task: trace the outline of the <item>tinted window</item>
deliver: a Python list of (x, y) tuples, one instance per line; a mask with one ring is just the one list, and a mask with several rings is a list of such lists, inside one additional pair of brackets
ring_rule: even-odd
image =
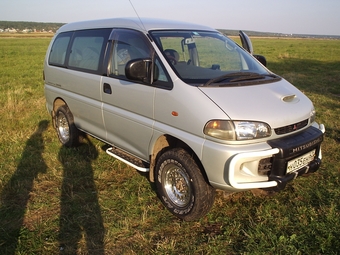
[(101, 66), (100, 64), (102, 61), (108, 36), (111, 30), (112, 29), (99, 29), (97, 30), (89, 30), (79, 31), (75, 32), (70, 51), (68, 65), (70, 68), (77, 69), (83, 69), (93, 71), (98, 71)]
[(110, 65), (110, 75), (115, 76), (120, 76), (121, 78), (125, 78), (125, 67), (127, 62), (134, 59), (147, 58), (152, 58), (151, 51), (146, 40), (144, 35), (139, 32), (131, 30), (117, 29), (115, 32), (114, 39), (113, 52)]
[(164, 88), (168, 89), (172, 89), (172, 83), (164, 67), (161, 63), (158, 58), (155, 58), (154, 50), (147, 39), (146, 39), (144, 34), (133, 30), (121, 29), (116, 29), (114, 32), (112, 37), (113, 41), (113, 49), (112, 56), (110, 62), (109, 75), (112, 77), (116, 77), (122, 79), (127, 79), (125, 75), (125, 68), (128, 61), (138, 59), (152, 59), (154, 62), (154, 74), (153, 85)]
[(54, 65), (62, 66), (65, 64), (66, 54), (66, 53), (68, 46), (72, 33), (61, 33), (63, 34), (59, 34), (55, 40), (52, 46), (49, 58), (49, 64)]

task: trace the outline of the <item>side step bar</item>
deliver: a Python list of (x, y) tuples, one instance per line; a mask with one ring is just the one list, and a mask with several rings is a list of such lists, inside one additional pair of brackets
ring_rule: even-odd
[(146, 162), (134, 156), (115, 147), (111, 147), (106, 150), (106, 153), (115, 158), (123, 162), (139, 171), (144, 172), (149, 172), (149, 163)]

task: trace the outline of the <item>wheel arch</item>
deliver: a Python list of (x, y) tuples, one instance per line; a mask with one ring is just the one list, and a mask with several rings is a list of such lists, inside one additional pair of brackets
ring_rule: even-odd
[(208, 184), (209, 182), (205, 170), (202, 164), (197, 155), (194, 151), (188, 144), (177, 138), (173, 136), (167, 134), (163, 134), (165, 135), (160, 136), (155, 143), (152, 150), (152, 154), (150, 156), (150, 163), (149, 180), (154, 183), (154, 177), (156, 164), (158, 159), (164, 152), (173, 148), (182, 148), (188, 152), (193, 158), (197, 164), (201, 171), (201, 172)]

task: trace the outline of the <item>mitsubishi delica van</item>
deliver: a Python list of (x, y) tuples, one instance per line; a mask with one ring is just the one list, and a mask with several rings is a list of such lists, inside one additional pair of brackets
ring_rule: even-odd
[(206, 214), (213, 204), (216, 188), (230, 193), (255, 189), (283, 190), (287, 183), (304, 174), (315, 172), (321, 165), (321, 145), (325, 130), (324, 125), (315, 122), (315, 110), (311, 101), (299, 90), (284, 79), (265, 68), (265, 57), (253, 55), (251, 43), (246, 34), (240, 32), (243, 48), (221, 33), (209, 27), (180, 22), (146, 19), (130, 19), (120, 18), (66, 24), (59, 29), (50, 43), (44, 63), (44, 73), (46, 104), (61, 144), (69, 147), (76, 146), (84, 133), (101, 140), (108, 145), (107, 153), (140, 171), (148, 173), (150, 181), (155, 183), (158, 196), (166, 208), (176, 216), (186, 221), (195, 220)]

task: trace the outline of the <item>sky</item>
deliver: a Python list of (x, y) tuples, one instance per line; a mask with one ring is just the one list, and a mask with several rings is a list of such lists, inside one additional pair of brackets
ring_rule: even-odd
[(334, 0), (213, 0), (0, 0), (0, 21), (23, 21), (67, 23), (76, 21), (120, 17), (136, 17), (135, 9), (140, 17), (162, 18), (196, 23), (212, 27), (216, 29), (250, 30), (252, 31), (294, 34), (340, 35), (340, 0)]

